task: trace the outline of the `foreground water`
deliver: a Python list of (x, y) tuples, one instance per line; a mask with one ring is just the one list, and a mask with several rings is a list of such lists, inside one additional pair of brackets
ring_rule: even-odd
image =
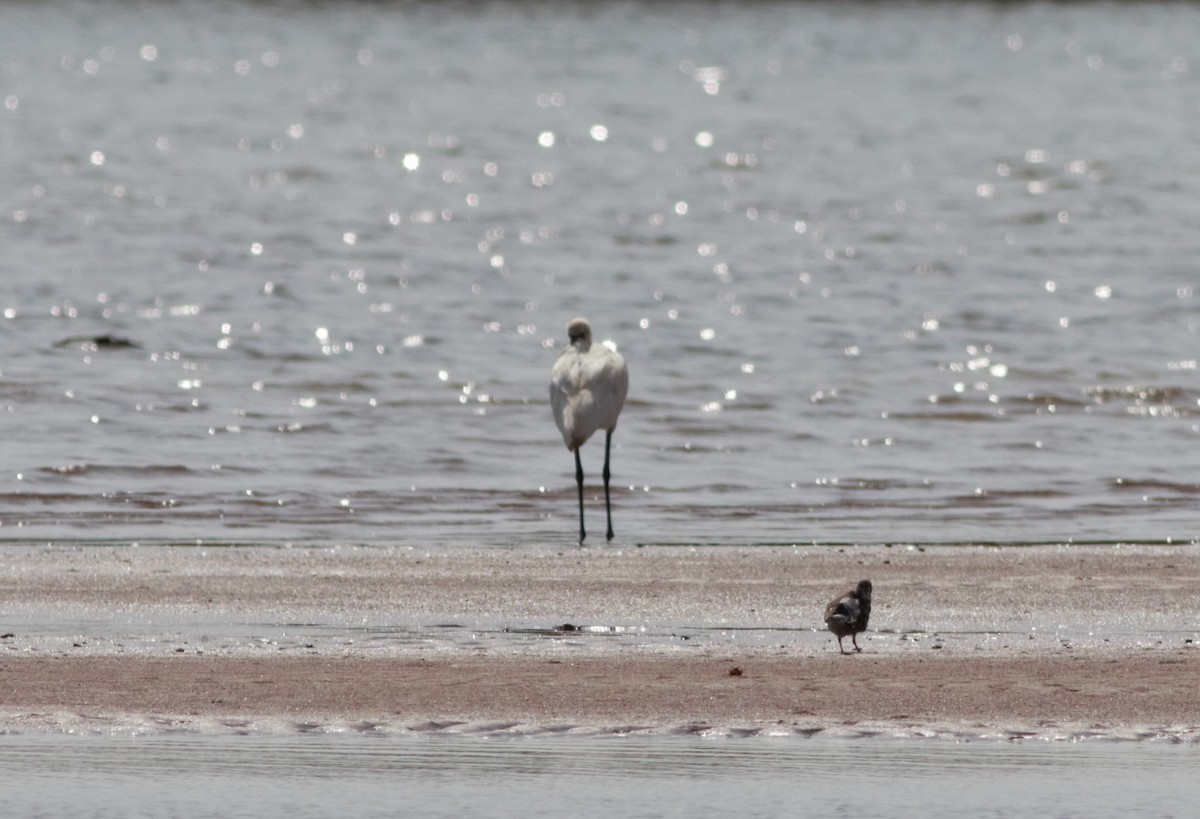
[(54, 817), (149, 816), (295, 817), (346, 816), (614, 816), (663, 817), (709, 815), (830, 817), (852, 815), (903, 817), (1095, 816), (1166, 817), (1186, 814), (1194, 789), (1196, 749), (1150, 744), (1074, 744), (861, 740), (613, 736), (604, 738), (559, 736), (524, 738), (314, 736), (297, 739), (192, 736), (116, 737), (0, 737), (0, 774), (5, 779), (6, 807), (13, 815)]
[[(1200, 435), (1195, 237), (1198, 76), (1191, 58), (1200, 35), (1200, 8), (1186, 4), (608, 4), (296, 4), (8, 4), (0, 32), (0, 242), (0, 409), (6, 444), (0, 471), (0, 536), (12, 540), (568, 543), (574, 528), (572, 465), (549, 419), (546, 378), (567, 319), (583, 313), (627, 355), (633, 383), (614, 452), (618, 535), (624, 542), (1191, 540), (1200, 485), (1190, 452)], [(585, 449), (585, 468), (598, 477), (599, 447)]]

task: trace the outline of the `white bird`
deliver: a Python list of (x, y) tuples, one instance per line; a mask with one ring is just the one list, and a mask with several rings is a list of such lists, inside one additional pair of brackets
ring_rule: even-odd
[(583, 543), (585, 536), (583, 502), (583, 472), (579, 451), (582, 445), (599, 429), (606, 433), (603, 475), (607, 518), (607, 540), (614, 537), (609, 492), (610, 471), (609, 460), (612, 435), (628, 391), (628, 372), (623, 358), (606, 344), (593, 344), (591, 329), (586, 319), (576, 318), (568, 324), (569, 345), (560, 355), (553, 367), (550, 388), (550, 400), (556, 424), (568, 449), (574, 453), (579, 502), (579, 542)]

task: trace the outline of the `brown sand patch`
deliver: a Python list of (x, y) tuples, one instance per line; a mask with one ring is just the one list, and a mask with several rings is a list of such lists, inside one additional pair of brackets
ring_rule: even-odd
[(48, 711), (88, 714), (176, 715), (230, 720), (270, 716), (317, 723), (367, 719), (411, 726), (428, 721), (495, 722), (665, 728), (689, 725), (736, 726), (843, 726), (856, 724), (999, 726), (1082, 726), (1102, 729), (1121, 726), (1200, 726), (1195, 684), (1200, 678), (1200, 651), (1141, 651), (1129, 656), (976, 657), (936, 656), (639, 656), (588, 658), (570, 661), (506, 657), (456, 657), (452, 659), (366, 659), (359, 657), (274, 657), (262, 660), (212, 657), (6, 657), (0, 665), (0, 703), (9, 714)]

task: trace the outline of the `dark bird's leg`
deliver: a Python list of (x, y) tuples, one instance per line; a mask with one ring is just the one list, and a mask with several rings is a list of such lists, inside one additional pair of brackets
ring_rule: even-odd
[(607, 520), (607, 539), (611, 540), (614, 536), (612, 521), (609, 486), (610, 478), (609, 459), (612, 431), (610, 430), (606, 433), (605, 456), (604, 465), (602, 474), (604, 483)]
[(863, 650), (857, 644), (856, 638), (856, 634), (852, 634), (852, 642), (854, 646), (854, 650), (857, 652), (861, 652)]
[(842, 641), (843, 637), (839, 635), (838, 637), (839, 651), (843, 655), (848, 653), (843, 647)]
[(574, 450), (576, 469), (576, 479), (578, 490), (579, 514), (579, 543), (582, 544), (586, 536), (584, 525), (584, 475), (578, 447)]

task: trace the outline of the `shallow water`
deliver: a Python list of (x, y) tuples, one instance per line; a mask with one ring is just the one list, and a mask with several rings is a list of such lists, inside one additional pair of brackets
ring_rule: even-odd
[[(569, 318), (582, 313), (627, 356), (633, 383), (613, 454), (620, 542), (1084, 541), (1193, 539), (1200, 480), (1190, 458), (1200, 435), (1195, 207), (1197, 186), (1200, 8), (1190, 4), (498, 3), (246, 4), (7, 3), (0, 33), (0, 243), (0, 412), (7, 442), (0, 477), (0, 537), (17, 541), (570, 543), (575, 530), (571, 461), (549, 419), (546, 379)], [(584, 449), (590, 482), (598, 483), (600, 447)], [(593, 532), (599, 530), (599, 495), (588, 492)]]
[(1183, 815), (1191, 804), (1197, 751), (1194, 747), (1139, 743), (1038, 743), (803, 739), (792, 737), (583, 737), (307, 736), (302, 738), (182, 736), (141, 737), (0, 736), (0, 775), (4, 777), (7, 809), (22, 816), (253, 816), (257, 817), (378, 816), (623, 816), (656, 817), (710, 815), (831, 817), (853, 815), (902, 817), (1099, 816), (1163, 817)]

